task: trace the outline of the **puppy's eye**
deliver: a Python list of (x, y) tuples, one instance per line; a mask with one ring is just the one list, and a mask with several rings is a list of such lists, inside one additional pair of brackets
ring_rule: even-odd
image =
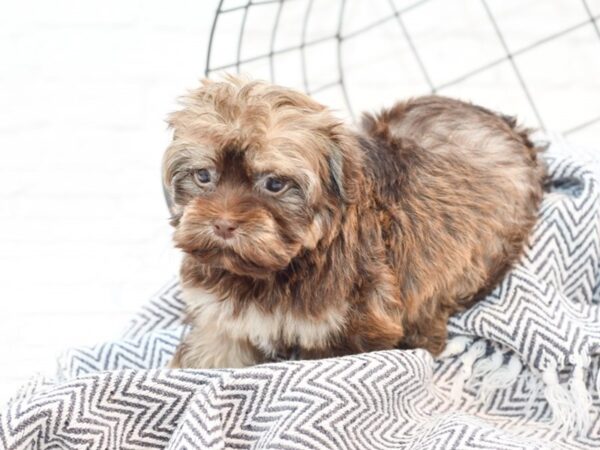
[(211, 180), (211, 174), (209, 170), (204, 168), (202, 169), (196, 170), (194, 173), (194, 177), (196, 181), (200, 184), (206, 184), (210, 182)]
[(276, 193), (282, 191), (286, 185), (285, 181), (279, 178), (273, 177), (268, 177), (266, 180), (265, 184), (265, 188), (269, 191), (273, 193)]

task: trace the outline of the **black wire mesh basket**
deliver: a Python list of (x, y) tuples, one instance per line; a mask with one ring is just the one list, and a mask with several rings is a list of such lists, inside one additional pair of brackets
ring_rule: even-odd
[(350, 117), (354, 117), (362, 110), (371, 110), (388, 104), (398, 98), (434, 93), (464, 98), (518, 117), (529, 126), (550, 129), (569, 134), (592, 130), (600, 138), (600, 3), (586, 0), (553, 1), (517, 0), (220, 0), (213, 20), (208, 47), (205, 74), (210, 77), (222, 72), (236, 72), (301, 89)]

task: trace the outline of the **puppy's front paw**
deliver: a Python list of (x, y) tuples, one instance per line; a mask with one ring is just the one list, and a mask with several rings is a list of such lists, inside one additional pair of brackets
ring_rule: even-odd
[(167, 367), (172, 368), (203, 369), (228, 368), (239, 368), (253, 365), (259, 363), (259, 356), (255, 349), (247, 342), (238, 340), (221, 333), (212, 333), (198, 327), (193, 327), (184, 338), (178, 347)]

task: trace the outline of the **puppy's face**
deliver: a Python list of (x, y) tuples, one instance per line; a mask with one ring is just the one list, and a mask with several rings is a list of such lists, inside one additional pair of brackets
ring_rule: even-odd
[(184, 108), (170, 116), (170, 123), (174, 130), (174, 138), (164, 157), (164, 182), (173, 203), (174, 238), (177, 246), (203, 263), (237, 274), (260, 278), (285, 268), (303, 249), (313, 249), (321, 239), (330, 232), (345, 203), (352, 201), (355, 180), (351, 180), (348, 159), (352, 139), (345, 133), (342, 125), (323, 107), (304, 95), (290, 90), (257, 82), (250, 83), (230, 78), (224, 82), (204, 82), (202, 87), (184, 98)]

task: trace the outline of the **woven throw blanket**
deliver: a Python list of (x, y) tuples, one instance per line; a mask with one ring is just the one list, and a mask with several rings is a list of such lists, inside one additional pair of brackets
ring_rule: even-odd
[(552, 180), (526, 254), (495, 291), (472, 309), (450, 319), (452, 337), (443, 356), (435, 360), (425, 351), (387, 351), (314, 361), (286, 361), (237, 370), (164, 370), (182, 335), (181, 317), (183, 305), (176, 280), (168, 284), (137, 315), (124, 335), (112, 342), (69, 350), (60, 358), (56, 375), (33, 377), (0, 412), (0, 449), (178, 449), (191, 448), (380, 449), (485, 448), (489, 449), (600, 448), (600, 287), (600, 235), (599, 168), (594, 155), (571, 147), (556, 136), (546, 154)]

